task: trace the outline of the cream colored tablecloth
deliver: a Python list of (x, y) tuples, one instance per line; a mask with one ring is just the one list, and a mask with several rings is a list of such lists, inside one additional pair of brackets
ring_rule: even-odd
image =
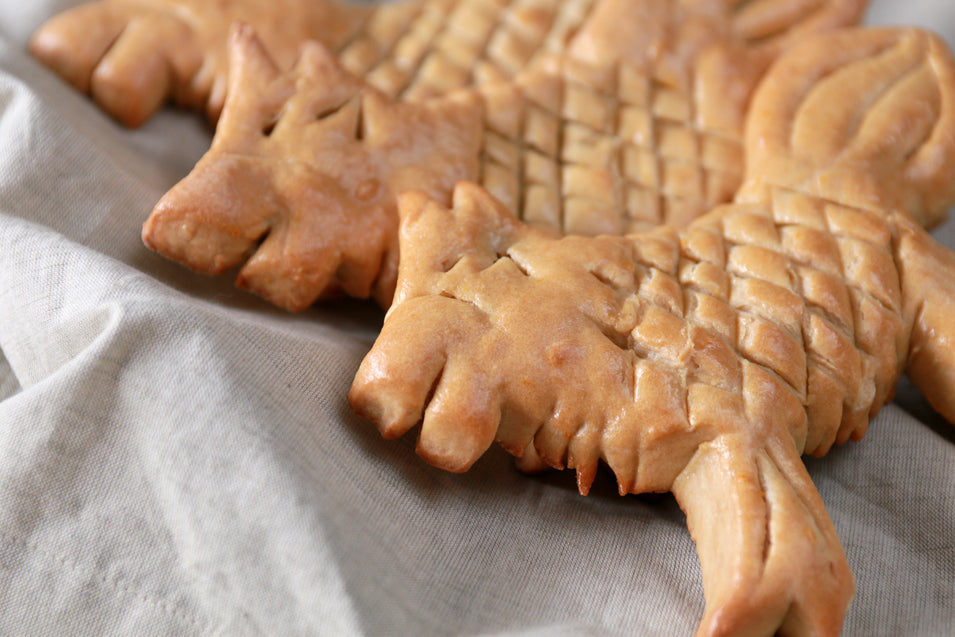
[[(202, 118), (168, 110), (136, 132), (121, 128), (24, 53), (26, 39), (42, 20), (76, 2), (58, 0), (0, 0), (0, 635), (475, 635), (691, 635), (703, 607), (698, 561), (681, 513), (670, 496), (618, 498), (610, 479), (600, 478), (591, 497), (579, 497), (567, 472), (529, 479), (517, 473), (504, 453), (496, 449), (465, 475), (449, 475), (426, 465), (413, 454), (413, 439), (388, 442), (350, 412), (345, 395), (356, 367), (373, 340), (382, 318), (373, 306), (346, 302), (290, 316), (233, 289), (228, 280), (200, 278), (146, 250), (140, 242), (140, 226), (157, 199), (189, 170), (210, 142)], [(808, 464), (844, 544), (859, 587), (845, 625), (846, 635), (952, 635), (955, 628), (955, 430), (930, 410), (917, 392), (903, 382), (897, 401), (882, 410), (865, 439)], [(955, 4), (949, 0), (875, 0), (869, 22), (927, 24), (955, 43)], [(936, 231), (939, 240), (955, 248), (955, 221)]]

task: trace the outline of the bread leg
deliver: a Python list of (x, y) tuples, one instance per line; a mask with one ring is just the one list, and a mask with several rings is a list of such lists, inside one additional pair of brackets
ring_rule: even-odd
[(935, 409), (949, 421), (955, 423), (955, 253), (944, 248), (927, 233), (906, 219), (899, 219), (900, 235), (898, 245), (898, 255), (903, 293), (906, 303), (906, 314), (912, 322), (907, 371), (908, 376), (920, 389)]

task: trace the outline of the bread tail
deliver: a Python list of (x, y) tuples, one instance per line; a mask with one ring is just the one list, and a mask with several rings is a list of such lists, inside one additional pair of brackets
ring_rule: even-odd
[(776, 437), (764, 448), (754, 449), (748, 441), (731, 436), (722, 436), (702, 445), (673, 485), (673, 491), (685, 513), (701, 562), (706, 610), (696, 635), (839, 635), (844, 613), (854, 592), (854, 580), (834, 528), (790, 438)]

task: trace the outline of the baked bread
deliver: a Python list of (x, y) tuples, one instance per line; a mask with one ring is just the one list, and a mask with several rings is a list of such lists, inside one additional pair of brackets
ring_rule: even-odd
[(325, 0), (232, 0), (226, 3), (201, 0), (100, 0), (80, 5), (51, 18), (34, 33), (29, 44), (30, 52), (79, 90), (90, 94), (105, 111), (127, 126), (140, 126), (169, 100), (189, 108), (204, 109), (213, 120), (218, 116), (224, 100), (228, 71), (226, 44), (231, 23), (238, 20), (254, 24), (277, 60), (286, 65), (293, 63), (303, 40), (316, 39), (335, 49), (342, 47), (361, 30), (371, 11), (364, 5)]
[(391, 100), (342, 68), (329, 51), (319, 43), (307, 42), (294, 69), (281, 73), (249, 27), (236, 27), (232, 47), (232, 87), (210, 150), (185, 179), (161, 199), (144, 225), (142, 237), (147, 246), (199, 272), (217, 274), (242, 264), (236, 283), (287, 310), (302, 310), (319, 299), (345, 294), (361, 298), (375, 297), (383, 306), (390, 303), (397, 269), (396, 192), (418, 187), (443, 201), (457, 180), (477, 175), (480, 106), (475, 94), (414, 103)]
[[(405, 89), (390, 84), (386, 93), (371, 83), (383, 81), (376, 67), (357, 77), (324, 46), (307, 42), (296, 67), (284, 72), (247, 27), (237, 27), (231, 46), (231, 88), (211, 149), (193, 171), (159, 202), (144, 227), (143, 240), (151, 248), (197, 271), (215, 274), (243, 265), (236, 283), (286, 309), (299, 311), (319, 299), (344, 294), (390, 303), (397, 263), (395, 197), (402, 189), (415, 188), (445, 202), (455, 181), (478, 181), (529, 223), (563, 234), (623, 234), (667, 223), (683, 225), (714, 205), (729, 200), (742, 179), (743, 165), (740, 139), (749, 96), (769, 61), (799, 32), (812, 27), (781, 11), (789, 2), (760, 3), (783, 35), (767, 38), (746, 19), (755, 4), (735, 13), (691, 3), (618, 3), (605, 0), (594, 7), (564, 54), (548, 54), (546, 44), (528, 70), (506, 81), (484, 83), (439, 97), (421, 98), (432, 75), (422, 70)], [(596, 45), (612, 35), (645, 39), (646, 45), (614, 56)], [(825, 25), (857, 15), (859, 2), (841, 2), (816, 15)], [(650, 11), (661, 23), (639, 19)]]
[(946, 177), (955, 153), (955, 64), (942, 41), (922, 30), (855, 30), (814, 38), (796, 48), (776, 65), (755, 96), (746, 138), (746, 154), (753, 158), (738, 197), (682, 229), (664, 226), (642, 235), (555, 238), (520, 221), (482, 187), (464, 182), (456, 187), (450, 208), (416, 191), (400, 196), (402, 258), (395, 298), (377, 341), (358, 372), (348, 400), (391, 439), (421, 424), (417, 450), (428, 462), (451, 471), (465, 471), (495, 440), (529, 467), (575, 468), (581, 493), (586, 493), (602, 460), (615, 473), (621, 494), (672, 491), (683, 508), (701, 560), (706, 608), (698, 634), (838, 635), (855, 585), (830, 519), (799, 457), (803, 453), (822, 455), (834, 444), (860, 438), (905, 369), (943, 416), (955, 423), (955, 321), (955, 254), (940, 246), (914, 221), (926, 207), (947, 206), (955, 199), (955, 183)]
[[(229, 27), (237, 20), (253, 26), (283, 69), (292, 64), (303, 41), (317, 40), (339, 54), (346, 68), (390, 95), (428, 96), (477, 82), (512, 77), (542, 51), (561, 50), (590, 13), (602, 13), (611, 27), (635, 17), (659, 17), (672, 14), (669, 0), (641, 0), (637, 2), (594, 0), (410, 0), (372, 4), (334, 0), (232, 0), (223, 3), (204, 0), (96, 0), (55, 16), (37, 30), (29, 43), (33, 54), (83, 92), (88, 92), (109, 113), (128, 126), (139, 126), (170, 98), (184, 106), (205, 109), (214, 120), (222, 109), (227, 83), (227, 44)], [(800, 32), (851, 23), (857, 20), (867, 0), (792, 0), (748, 3), (719, 0), (680, 0), (679, 12), (700, 15), (733, 14), (732, 29), (742, 39), (759, 42), (762, 48), (771, 48)], [(633, 36), (630, 25), (623, 35)], [(645, 24), (636, 29), (647, 34)], [(603, 39), (593, 39), (599, 48)]]

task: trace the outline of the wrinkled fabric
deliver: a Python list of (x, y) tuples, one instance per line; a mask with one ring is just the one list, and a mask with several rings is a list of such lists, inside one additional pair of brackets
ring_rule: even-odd
[[(611, 476), (600, 476), (590, 497), (578, 496), (570, 472), (524, 477), (497, 448), (466, 474), (451, 475), (429, 467), (415, 456), (412, 436), (390, 443), (352, 413), (344, 396), (380, 325), (382, 313), (370, 304), (341, 301), (291, 316), (233, 288), (228, 278), (202, 278), (148, 251), (140, 241), (140, 226), (159, 197), (186, 174), (210, 144), (210, 131), (201, 116), (168, 109), (140, 130), (123, 129), (27, 55), (24, 43), (41, 21), (77, 2), (0, 0), (0, 635), (276, 635), (691, 635), (703, 610), (699, 565), (683, 516), (671, 496), (618, 497)], [(950, 635), (955, 622), (955, 428), (943, 421), (905, 380), (894, 402), (881, 411), (864, 439), (806, 463), (834, 522), (857, 580), (857, 592), (845, 624), (845, 635)], [(955, 44), (955, 6), (946, 0), (874, 0), (869, 23), (926, 24)], [(955, 249), (955, 220), (933, 232), (940, 241)]]

